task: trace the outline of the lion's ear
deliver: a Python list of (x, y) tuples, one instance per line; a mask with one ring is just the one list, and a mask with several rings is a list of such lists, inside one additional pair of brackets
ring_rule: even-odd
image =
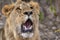
[(14, 5), (5, 5), (2, 9), (2, 11), (3, 15), (8, 16), (13, 8), (14, 8)]

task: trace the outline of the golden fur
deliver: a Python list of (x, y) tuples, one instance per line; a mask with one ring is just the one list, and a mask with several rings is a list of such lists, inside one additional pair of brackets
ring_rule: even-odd
[[(2, 8), (2, 12), (7, 18), (6, 17), (6, 22), (4, 28), (4, 33), (6, 40), (40, 40), (39, 32), (38, 28), (39, 24), (39, 15), (38, 17), (40, 9), (38, 3), (36, 2), (31, 1), (27, 3), (20, 0), (21, 1), (17, 1), (16, 3), (8, 5), (6, 5)], [(25, 19), (26, 15), (22, 13), (27, 12), (25, 11), (29, 12), (27, 11), (32, 11), (34, 13), (30, 16), (32, 17), (33, 27), (34, 32), (33, 33), (34, 35), (30, 38), (25, 38), (18, 34), (18, 31), (19, 31), (21, 35), (21, 32), (19, 30), (17, 31), (16, 29), (20, 27), (18, 26), (25, 22)]]

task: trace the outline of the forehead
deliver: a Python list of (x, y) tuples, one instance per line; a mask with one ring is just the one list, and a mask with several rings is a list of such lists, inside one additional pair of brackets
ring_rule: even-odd
[(21, 8), (22, 9), (26, 9), (31, 7), (32, 6), (28, 3), (23, 2), (21, 3), (17, 3), (16, 6)]

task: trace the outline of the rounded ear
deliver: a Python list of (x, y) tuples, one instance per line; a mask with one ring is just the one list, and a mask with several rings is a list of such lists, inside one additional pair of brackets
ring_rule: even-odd
[(13, 8), (14, 8), (14, 5), (5, 5), (2, 9), (2, 11), (3, 15), (8, 16)]
[(39, 2), (35, 2), (31, 1), (30, 4), (38, 13), (39, 15), (40, 11), (40, 7), (38, 3)]

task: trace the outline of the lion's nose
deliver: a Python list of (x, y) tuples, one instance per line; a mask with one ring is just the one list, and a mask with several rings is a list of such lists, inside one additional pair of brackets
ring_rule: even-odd
[(24, 14), (29, 16), (33, 14), (32, 10), (31, 12), (24, 12)]

